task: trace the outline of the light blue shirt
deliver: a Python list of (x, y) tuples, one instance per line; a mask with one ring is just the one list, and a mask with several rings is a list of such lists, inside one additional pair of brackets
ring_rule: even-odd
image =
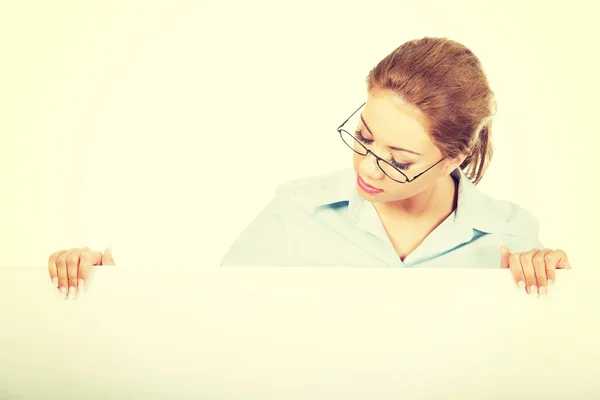
[(482, 193), (464, 174), (462, 170), (457, 169), (450, 174), (458, 183), (457, 208), (438, 227), (429, 234), (419, 246), (402, 261), (396, 252), (372, 203), (362, 198), (357, 192), (354, 171), (350, 169), (336, 172), (317, 177), (294, 180), (278, 187), (274, 198), (242, 233), (233, 244), (221, 262), (221, 266), (341, 266), (364, 267), (416, 267), (500, 268), (500, 245), (504, 244), (514, 253), (543, 247), (538, 238), (539, 224), (535, 217), (523, 208), (512, 202), (496, 200)]

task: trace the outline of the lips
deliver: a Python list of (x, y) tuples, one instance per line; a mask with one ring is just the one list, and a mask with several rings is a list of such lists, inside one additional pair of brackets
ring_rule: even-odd
[(370, 194), (375, 194), (383, 192), (384, 191), (380, 189), (372, 186), (368, 184), (358, 175), (357, 178), (357, 182), (359, 187), (364, 191)]

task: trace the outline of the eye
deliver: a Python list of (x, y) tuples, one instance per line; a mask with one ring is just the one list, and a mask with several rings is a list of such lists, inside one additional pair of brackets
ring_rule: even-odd
[(365, 138), (362, 134), (362, 132), (360, 128), (357, 128), (355, 131), (355, 137), (361, 142), (365, 144), (370, 144), (374, 141), (373, 140)]
[(390, 161), (391, 164), (396, 168), (402, 170), (408, 170), (411, 164), (409, 163), (399, 163), (392, 157)]

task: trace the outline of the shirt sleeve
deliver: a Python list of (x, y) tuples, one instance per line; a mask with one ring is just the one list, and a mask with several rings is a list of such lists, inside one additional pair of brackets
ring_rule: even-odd
[(290, 246), (286, 229), (285, 211), (286, 199), (281, 195), (277, 195), (242, 232), (232, 245), (220, 263), (220, 267), (229, 266), (297, 266), (301, 264), (297, 258), (293, 256), (289, 250)]
[(540, 224), (537, 218), (524, 208), (519, 208), (514, 220), (516, 235), (514, 243), (509, 247), (512, 253), (517, 253), (526, 252), (535, 249), (543, 249), (544, 246), (539, 237), (540, 228)]

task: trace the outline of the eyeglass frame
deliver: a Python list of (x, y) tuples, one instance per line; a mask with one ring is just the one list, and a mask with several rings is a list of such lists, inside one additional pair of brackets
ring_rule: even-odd
[[(370, 154), (376, 159), (377, 166), (384, 174), (395, 182), (402, 184), (407, 183), (411, 183), (419, 177), (437, 165), (442, 161), (446, 159), (446, 157), (444, 157), (420, 173), (416, 175), (411, 179), (403, 172), (394, 166), (384, 159), (378, 156), (357, 139), (351, 133), (344, 129), (343, 129), (345, 124), (367, 103), (365, 102), (344, 121), (337, 129), (341, 139), (347, 146), (357, 154), (366, 157)], [(388, 175), (385, 171), (380, 165), (380, 161), (382, 161), (397, 171), (406, 178), (406, 181), (402, 182), (395, 179)], [(344, 132), (351, 136), (357, 144), (358, 143), (366, 152), (366, 154), (362, 154), (358, 152), (352, 147), (350, 147), (343, 137), (343, 132)]]

